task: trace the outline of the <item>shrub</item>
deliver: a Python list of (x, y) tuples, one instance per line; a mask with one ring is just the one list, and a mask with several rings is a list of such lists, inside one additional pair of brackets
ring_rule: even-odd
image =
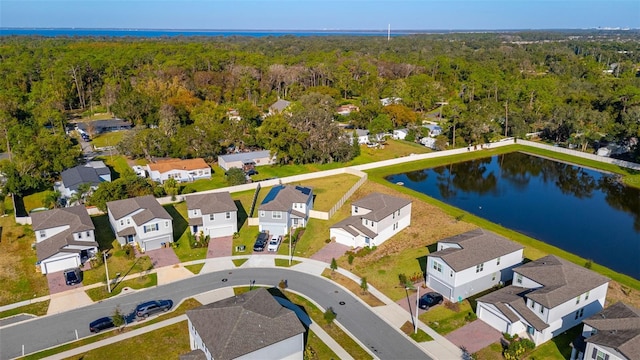
[(503, 352), (503, 356), (508, 360), (514, 360), (521, 359), (526, 352), (535, 348), (535, 344), (530, 340), (526, 339), (522, 339), (517, 341), (512, 341), (508, 346)]
[(412, 275), (411, 275), (410, 279), (411, 283), (415, 283), (419, 281), (424, 281), (424, 274), (421, 272), (417, 272)]
[(123, 246), (123, 250), (125, 254), (126, 258), (130, 259), (131, 260), (135, 258), (135, 250), (131, 244), (127, 244)]
[(445, 303), (445, 307), (450, 310), (455, 312), (459, 312), (460, 310), (460, 305), (456, 302), (452, 302), (446, 301)]
[(325, 243), (329, 244), (331, 241), (331, 239), (325, 239)]
[(468, 312), (466, 316), (465, 314), (465, 321), (468, 322), (474, 321), (477, 317), (475, 313), (471, 312)]
[(348, 253), (347, 251), (348, 258), (347, 258), (349, 265), (353, 265), (352, 264), (354, 260), (355, 256), (353, 252), (349, 251)]
[(591, 261), (590, 259), (585, 262), (584, 267), (588, 269), (591, 269), (593, 264), (592, 259)]
[(399, 275), (398, 273), (399, 284), (400, 286), (404, 286), (408, 283), (408, 279), (406, 275), (404, 273), (400, 273)]
[(324, 316), (324, 320), (328, 323), (326, 324), (330, 324), (335, 320), (336, 316), (337, 316), (332, 307), (330, 307), (325, 311)]

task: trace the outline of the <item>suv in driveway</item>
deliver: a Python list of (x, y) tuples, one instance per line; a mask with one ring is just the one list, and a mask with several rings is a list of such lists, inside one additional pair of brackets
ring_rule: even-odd
[(282, 236), (276, 236), (274, 235), (271, 239), (268, 244), (267, 249), (270, 252), (275, 252), (277, 251), (282, 239)]
[(419, 302), (419, 307), (426, 310), (435, 305), (440, 304), (443, 302), (443, 296), (440, 294), (436, 292), (429, 292), (420, 297)]
[(261, 232), (258, 236), (254, 244), (253, 250), (257, 252), (259, 252), (264, 251), (264, 250), (267, 245), (267, 241), (268, 237), (267, 233), (263, 232)]
[(78, 268), (72, 268), (64, 271), (64, 277), (66, 285), (73, 285), (78, 284), (82, 282), (82, 273), (80, 269)]
[(140, 304), (136, 308), (135, 313), (137, 317), (141, 317), (146, 318), (149, 316), (162, 311), (167, 311), (171, 308), (173, 304), (172, 300), (153, 300), (155, 301), (150, 301)]

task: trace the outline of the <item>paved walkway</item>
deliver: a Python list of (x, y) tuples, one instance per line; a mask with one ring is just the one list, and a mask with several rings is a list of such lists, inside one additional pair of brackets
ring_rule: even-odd
[(500, 332), (484, 322), (483, 320), (478, 319), (450, 333), (445, 336), (448, 340), (460, 347), (465, 349), (470, 353), (474, 353), (488, 346), (493, 343), (498, 342), (502, 336)]

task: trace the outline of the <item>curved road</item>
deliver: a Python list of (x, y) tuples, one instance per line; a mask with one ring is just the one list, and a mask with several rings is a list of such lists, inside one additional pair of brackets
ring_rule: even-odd
[(26, 354), (32, 353), (76, 339), (76, 329), (79, 338), (90, 336), (88, 324), (95, 319), (112, 314), (118, 305), (124, 313), (133, 310), (138, 303), (153, 299), (171, 299), (176, 303), (204, 292), (228, 286), (248, 286), (252, 280), (257, 284), (277, 286), (281, 279), (286, 279), (289, 289), (299, 292), (312, 299), (325, 309), (332, 307), (337, 315), (337, 321), (380, 359), (430, 359), (427, 355), (415, 344), (361, 303), (350, 293), (323, 278), (288, 269), (275, 268), (252, 268), (248, 269), (235, 269), (204, 274), (169, 284), (105, 300), (89, 306), (8, 326), (0, 330), (0, 360), (9, 359), (22, 356), (22, 345)]

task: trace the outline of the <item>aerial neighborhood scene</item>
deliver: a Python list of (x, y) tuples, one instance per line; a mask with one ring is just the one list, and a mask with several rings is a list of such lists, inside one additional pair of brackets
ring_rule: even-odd
[(640, 360), (640, 3), (636, 1), (367, 1), (201, 0), (146, 2), (9, 0), (0, 2), (0, 309), (0, 360), (11, 359), (369, 359), (501, 359)]

